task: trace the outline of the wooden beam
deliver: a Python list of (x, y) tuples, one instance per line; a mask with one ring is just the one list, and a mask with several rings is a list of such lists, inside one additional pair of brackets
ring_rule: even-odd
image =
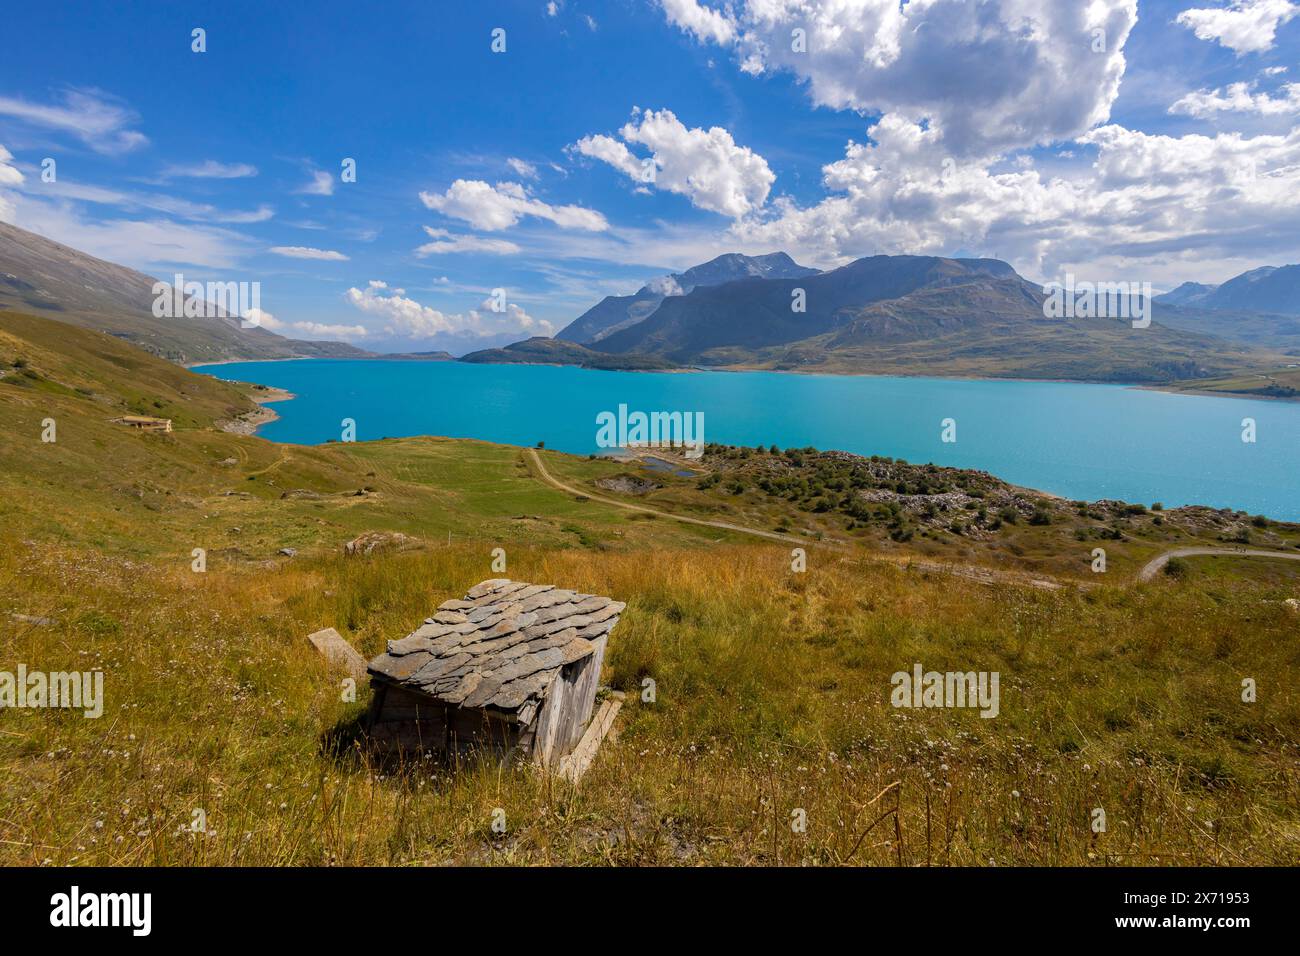
[(558, 768), (559, 775), (576, 784), (589, 767), (595, 756), (601, 743), (612, 728), (617, 714), (622, 705), (622, 700), (610, 697), (604, 700), (573, 751), (561, 758)]
[(329, 664), (345, 670), (355, 679), (359, 681), (365, 678), (367, 673), (367, 660), (333, 628), (327, 628), (308, 635), (308, 639)]

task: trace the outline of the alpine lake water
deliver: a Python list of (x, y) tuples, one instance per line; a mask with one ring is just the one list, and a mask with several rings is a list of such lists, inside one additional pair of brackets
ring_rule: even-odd
[[(285, 443), (314, 444), (342, 438), (344, 418), (355, 421), (355, 440), (427, 435), (469, 438), (583, 454), (598, 452), (599, 417), (626, 411), (702, 413), (704, 440), (747, 446), (812, 447), (984, 470), (1008, 482), (1077, 500), (1118, 499), (1136, 503), (1199, 504), (1243, 510), (1283, 520), (1300, 521), (1300, 403), (1169, 393), (1120, 385), (1028, 381), (707, 371), (661, 373), (601, 371), (556, 366), (471, 364), (452, 361), (347, 360), (306, 359), (202, 366), (194, 369), (216, 377), (283, 388), (297, 397), (273, 406), (280, 418), (258, 430), (263, 437)], [(1254, 441), (1244, 441), (1245, 419), (1254, 419)]]

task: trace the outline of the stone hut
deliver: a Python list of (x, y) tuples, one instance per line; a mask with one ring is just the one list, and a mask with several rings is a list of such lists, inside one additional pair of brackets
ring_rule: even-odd
[(113, 419), (112, 422), (141, 430), (154, 432), (169, 433), (173, 432), (172, 419), (129, 415)]
[(593, 751), (614, 716), (603, 711), (595, 745), (582, 739), (592, 717), (607, 639), (626, 605), (610, 598), (504, 579), (490, 579), (470, 588), (462, 600), (447, 600), (409, 636), (388, 643), (387, 650), (369, 663), (373, 692), (369, 730), (374, 741), (401, 749), (448, 754), (487, 752), (506, 758), (517, 757), (564, 771), (568, 757), (582, 740), (583, 751)]

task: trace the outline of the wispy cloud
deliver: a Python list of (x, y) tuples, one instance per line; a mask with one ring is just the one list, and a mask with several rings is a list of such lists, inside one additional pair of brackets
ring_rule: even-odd
[(93, 203), (118, 207), (125, 210), (145, 210), (159, 212), (191, 220), (231, 224), (247, 224), (267, 221), (274, 216), (274, 209), (267, 205), (262, 205), (253, 210), (224, 210), (207, 203), (199, 203), (166, 194), (122, 191), (89, 184), (63, 180), (48, 183), (35, 181), (24, 187), (28, 193), (36, 196)]
[(484, 300), (478, 308), (459, 313), (445, 313), (407, 297), (405, 289), (389, 287), (387, 283), (379, 280), (371, 280), (365, 289), (350, 288), (344, 297), (355, 307), (365, 312), (382, 317), (386, 322), (385, 331), (391, 335), (412, 339), (429, 339), (450, 334), (468, 334), (481, 337), (489, 337), (504, 333), (549, 335), (555, 330), (551, 323), (533, 318), (519, 304), (509, 303), (500, 311), (495, 309), (491, 300)]
[(272, 246), (268, 251), (277, 255), (290, 258), (332, 261), (348, 261), (349, 257), (343, 253), (331, 250), (324, 250), (312, 247), (292, 246)]
[(331, 324), (308, 321), (282, 321), (271, 313), (260, 309), (249, 310), (246, 318), (261, 328), (278, 333), (300, 333), (315, 339), (343, 339), (347, 340), (365, 338), (369, 333), (368, 329), (360, 325)]
[(63, 92), (61, 105), (35, 103), (14, 97), (0, 97), (0, 115), (8, 116), (35, 126), (72, 134), (97, 152), (108, 154), (125, 153), (149, 142), (143, 134), (130, 128), (138, 123), (138, 116), (121, 102), (99, 91), (74, 89)]
[(530, 179), (538, 179), (538, 170), (534, 164), (519, 158), (511, 157), (506, 160), (507, 165), (520, 177)]
[(561, 228), (589, 231), (604, 231), (609, 227), (605, 217), (599, 212), (576, 205), (552, 205), (531, 196), (522, 184), (502, 181), (494, 186), (481, 180), (457, 179), (443, 194), (420, 191), (419, 197), (426, 207), (450, 217), (460, 219), (481, 230), (498, 231), (514, 226), (524, 217), (535, 217), (551, 221)]
[(26, 194), (16, 194), (10, 219), (13, 224), (94, 256), (142, 270), (163, 269), (179, 266), (196, 266), (224, 269), (235, 268), (252, 247), (246, 237), (228, 229), (206, 225), (189, 224), (161, 218), (144, 220), (138, 219), (88, 220), (69, 203), (38, 200)]
[(228, 164), (213, 160), (207, 160), (198, 164), (167, 166), (162, 173), (165, 178), (197, 178), (230, 179), (251, 177), (257, 175), (258, 171), (256, 167), (246, 163), (234, 163)]
[(476, 252), (498, 255), (509, 255), (519, 252), (520, 248), (516, 243), (501, 239), (453, 234), (445, 230), (424, 226), (424, 231), (433, 241), (419, 246), (414, 253), (419, 257), (442, 254)]
[(300, 194), (329, 196), (333, 194), (335, 186), (334, 180), (330, 173), (322, 170), (314, 170), (308, 183), (295, 191)]

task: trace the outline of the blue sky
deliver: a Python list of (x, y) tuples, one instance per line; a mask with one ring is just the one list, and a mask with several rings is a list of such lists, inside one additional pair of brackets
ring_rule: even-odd
[[(10, 5), (0, 39), (0, 218), (161, 278), (260, 281), (267, 326), (297, 338), (345, 338), (372, 350), (468, 349), (558, 330), (605, 294), (632, 292), (650, 278), (731, 251), (787, 251), (804, 263), (826, 268), (873, 253), (999, 255), (1038, 282), (1063, 277), (1145, 280), (1165, 289), (1185, 279), (1216, 282), (1256, 265), (1300, 261), (1300, 6), (1287, 0), (1094, 0), (910, 0), (703, 2), (692, 0), (367, 4), (325, 2), (310, 7), (245, 2)], [(356, 159), (356, 182), (341, 182), (341, 161)], [(496, 288), (506, 289), (505, 313), (485, 304)], [(192, 52), (192, 29), (206, 30), (206, 52)], [(492, 52), (495, 28), (505, 29), (505, 53)], [(40, 175), (46, 157), (57, 163), (54, 183)]]

